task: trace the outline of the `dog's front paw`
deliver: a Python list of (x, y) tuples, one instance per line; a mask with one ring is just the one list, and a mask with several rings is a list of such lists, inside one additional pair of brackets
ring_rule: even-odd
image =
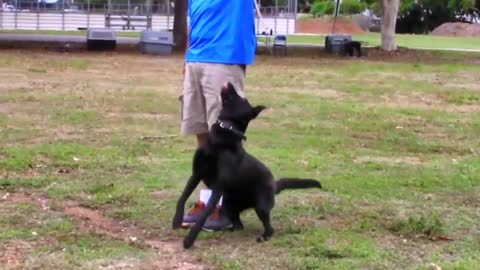
[(256, 241), (259, 243), (265, 242), (269, 240), (270, 238), (271, 237), (260, 236), (258, 237), (257, 237)]
[(192, 247), (194, 242), (194, 240), (193, 240), (187, 236), (188, 237), (185, 237), (183, 241), (183, 245), (184, 249), (188, 249)]

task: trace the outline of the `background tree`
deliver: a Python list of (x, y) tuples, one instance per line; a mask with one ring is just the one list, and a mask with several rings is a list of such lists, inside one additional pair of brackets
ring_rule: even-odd
[(331, 0), (316, 0), (311, 8), (311, 12), (314, 17), (324, 16), (325, 15), (331, 15), (334, 13), (335, 7), (335, 2)]
[(340, 14), (347, 15), (351, 15), (360, 13), (364, 11), (367, 6), (365, 3), (359, 0), (342, 0), (342, 2), (340, 10)]
[(298, 0), (297, 6), (298, 10), (296, 10), (300, 13), (310, 13), (311, 11), (312, 5), (313, 7), (314, 0)]
[(381, 48), (386, 51), (393, 51), (397, 49), (395, 40), (396, 28), (396, 23), (400, 4), (400, 0), (380, 0), (380, 6), (382, 11), (381, 30)]
[(173, 32), (175, 47), (176, 50), (185, 50), (187, 46), (188, 30), (187, 20), (188, 0), (175, 0), (174, 13), (174, 23)]
[(425, 34), (430, 32), (442, 24), (447, 22), (466, 21), (473, 19), (479, 15), (478, 11), (475, 7), (478, 2), (476, 4), (474, 0), (421, 0), (417, 1), (409, 0), (402, 0), (400, 8), (399, 17), (397, 23), (397, 33), (406, 33)]

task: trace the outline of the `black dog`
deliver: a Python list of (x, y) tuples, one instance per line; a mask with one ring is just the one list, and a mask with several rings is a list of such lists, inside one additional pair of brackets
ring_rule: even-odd
[(348, 56), (353, 57), (355, 54), (357, 57), (361, 57), (362, 56), (361, 43), (357, 41), (347, 41), (344, 43), (343, 50), (343, 56), (350, 55)]
[(193, 172), (177, 204), (176, 211), (172, 224), (174, 229), (180, 228), (183, 217), (185, 204), (188, 198), (201, 180), (212, 190), (212, 195), (204, 211), (198, 221), (193, 227), (183, 241), (184, 248), (190, 248), (193, 244), (208, 216), (212, 213), (220, 198), (223, 194), (222, 210), (232, 223), (234, 229), (243, 229), (243, 225), (240, 219), (240, 214), (243, 210), (254, 208), (264, 227), (264, 232), (256, 241), (266, 241), (275, 233), (270, 223), (270, 213), (274, 205), (274, 196), (285, 189), (322, 187), (317, 180), (287, 178), (276, 181), (268, 168), (258, 160), (246, 152), (242, 145), (242, 141), (246, 139), (245, 132), (250, 121), (257, 117), (265, 107), (261, 106), (252, 107), (247, 99), (240, 97), (232, 85), (229, 83), (222, 88), (221, 96), (223, 108), (220, 113), (218, 120), (211, 128), (206, 145), (197, 149), (193, 159)]

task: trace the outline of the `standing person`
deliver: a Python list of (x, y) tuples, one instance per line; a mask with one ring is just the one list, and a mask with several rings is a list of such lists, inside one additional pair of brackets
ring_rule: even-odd
[[(244, 81), (246, 74), (246, 66), (253, 64), (255, 56), (256, 46), (254, 7), (254, 0), (189, 0), (188, 7), (188, 13), (190, 20), (188, 45), (185, 60), (184, 88), (181, 99), (182, 112), (181, 133), (185, 135), (196, 135), (198, 147), (207, 142), (207, 135), (210, 128), (216, 121), (222, 106), (220, 93), (223, 85), (227, 82), (232, 83), (240, 96), (244, 97)], [(195, 205), (184, 217), (182, 225), (187, 227), (196, 223), (199, 214), (205, 207), (211, 195), (211, 190), (203, 188), (200, 192), (200, 199)], [(221, 200), (214, 212), (207, 220), (204, 226), (205, 230), (215, 231), (231, 227), (231, 223), (221, 212)]]

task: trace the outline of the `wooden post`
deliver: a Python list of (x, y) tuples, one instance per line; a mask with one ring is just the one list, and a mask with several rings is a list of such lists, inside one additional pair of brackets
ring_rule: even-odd
[(87, 0), (87, 31), (90, 27), (90, 0)]
[(275, 29), (274, 33), (277, 34), (277, 27), (278, 11), (278, 0), (275, 0), (275, 8), (274, 29)]
[(0, 13), (0, 29), (3, 29), (3, 0), (0, 0), (0, 6), (2, 7), (2, 11)]

